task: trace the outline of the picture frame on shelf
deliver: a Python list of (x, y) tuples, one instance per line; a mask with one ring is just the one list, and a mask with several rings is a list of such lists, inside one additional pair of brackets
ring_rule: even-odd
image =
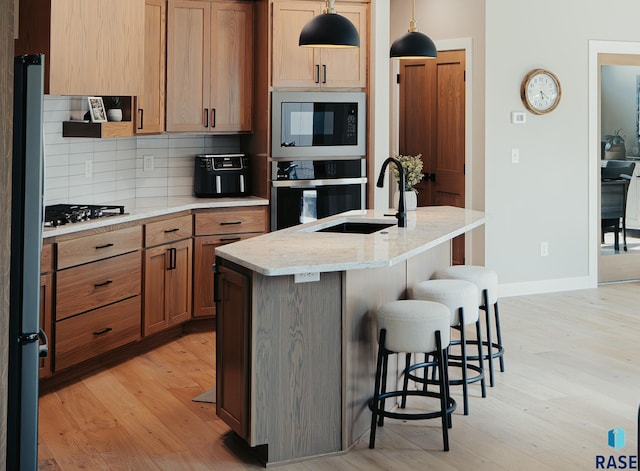
[(88, 97), (89, 110), (91, 119), (91, 122), (96, 122), (100, 123), (103, 122), (107, 122), (107, 116), (104, 104), (102, 97)]

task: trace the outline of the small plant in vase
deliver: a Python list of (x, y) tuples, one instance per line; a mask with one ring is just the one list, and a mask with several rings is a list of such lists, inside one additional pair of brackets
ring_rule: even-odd
[[(401, 164), (404, 170), (405, 176), (405, 194), (406, 210), (415, 210), (417, 206), (417, 190), (414, 186), (421, 181), (424, 175), (422, 172), (423, 167), (422, 154), (418, 154), (414, 156), (410, 155), (400, 155), (395, 157)], [(399, 183), (399, 173), (397, 168), (394, 165), (391, 169), (397, 183)], [(397, 208), (399, 195), (395, 195), (394, 200)]]
[(118, 121), (122, 121), (122, 117), (121, 100), (119, 96), (114, 96), (109, 98), (108, 103), (107, 116), (108, 120), (116, 122)]

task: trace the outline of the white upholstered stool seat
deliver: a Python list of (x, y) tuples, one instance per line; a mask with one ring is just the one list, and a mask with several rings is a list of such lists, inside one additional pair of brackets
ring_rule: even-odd
[[(372, 417), (369, 448), (374, 448), (376, 431), (376, 426), (383, 426), (385, 417), (403, 420), (420, 420), (440, 417), (442, 422), (442, 432), (445, 452), (449, 450), (448, 430), (451, 426), (451, 414), (455, 409), (456, 403), (449, 395), (446, 350), (450, 341), (450, 311), (444, 304), (418, 300), (399, 300), (387, 303), (379, 308), (376, 316), (379, 334), (377, 364), (373, 397), (369, 402), (369, 406), (372, 411)], [(439, 385), (439, 392), (423, 391), (386, 391), (387, 382), (388, 356), (402, 352), (430, 353), (435, 360), (428, 365), (438, 369)], [(389, 398), (406, 398), (407, 395), (429, 397), (439, 399), (439, 409), (425, 412), (407, 413), (385, 410), (385, 400)], [(427, 362), (421, 366), (427, 368)]]
[[(478, 305), (485, 313), (485, 321), (486, 340), (482, 342), (486, 350), (484, 356), (489, 363), (490, 386), (494, 387), (494, 375), (493, 358), (499, 358), (500, 366), (500, 370), (504, 373), (504, 349), (500, 324), (498, 301), (498, 277), (495, 271), (483, 266), (469, 265), (457, 265), (444, 268), (437, 271), (434, 276), (435, 279), (459, 279), (473, 282), (478, 287), (479, 293)], [(495, 342), (492, 336), (491, 317), (490, 312), (493, 305), (494, 320), (496, 336)], [(475, 343), (473, 340), (467, 343)]]
[[(412, 299), (431, 301), (440, 303), (448, 307), (450, 311), (450, 326), (460, 332), (460, 341), (451, 341), (451, 345), (460, 345), (461, 354), (458, 361), (449, 353), (448, 367), (462, 367), (462, 379), (449, 379), (449, 385), (463, 385), (464, 415), (468, 415), (469, 408), (468, 401), (468, 385), (480, 381), (482, 397), (486, 397), (486, 391), (482, 350), (482, 340), (479, 316), (478, 301), (478, 287), (470, 281), (453, 279), (438, 279), (420, 282), (413, 286), (412, 293)], [(478, 351), (477, 359), (478, 365), (469, 364), (467, 353), (467, 339), (465, 325), (476, 324), (476, 339)], [(409, 378), (420, 383), (421, 379), (411, 375), (405, 375), (405, 389)], [(469, 370), (476, 373), (469, 376)], [(427, 381), (423, 381), (426, 387)]]

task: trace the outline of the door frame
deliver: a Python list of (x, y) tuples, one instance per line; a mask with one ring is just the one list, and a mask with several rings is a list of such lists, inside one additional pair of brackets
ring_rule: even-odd
[[(588, 203), (589, 225), (588, 236), (589, 258), (589, 284), (596, 287), (599, 282), (600, 248), (600, 187), (599, 183), (600, 175), (600, 137), (601, 133), (600, 124), (600, 95), (601, 83), (599, 69), (600, 69), (599, 54), (638, 55), (640, 59), (640, 42), (611, 41), (589, 40), (588, 92), (588, 127), (589, 131), (588, 154)], [(614, 254), (607, 257), (616, 257)]]
[[(472, 38), (454, 38), (456, 39), (435, 40), (437, 51), (460, 50), (465, 50), (465, 204), (464, 208), (473, 208), (473, 190), (474, 170), (472, 154), (473, 144), (472, 140), (473, 132), (472, 114), (473, 90), (473, 43)], [(391, 85), (392, 89), (391, 96), (392, 100), (390, 125), (392, 130), (390, 143), (391, 151), (397, 155), (399, 151), (399, 123), (400, 103), (399, 94), (400, 88), (396, 78), (400, 71), (399, 60), (392, 60), (392, 76)], [(473, 231), (465, 234), (465, 258), (469, 264), (474, 260), (473, 253)]]

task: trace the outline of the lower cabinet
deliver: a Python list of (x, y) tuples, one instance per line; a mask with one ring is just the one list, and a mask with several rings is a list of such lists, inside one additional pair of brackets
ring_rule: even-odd
[(210, 317), (216, 315), (216, 309), (213, 297), (213, 277), (212, 266), (215, 262), (215, 248), (223, 245), (259, 235), (268, 231), (267, 207), (238, 207), (211, 210), (195, 213), (194, 261), (194, 283), (193, 306), (193, 318)]
[(151, 248), (145, 249), (144, 264), (144, 310), (143, 335), (146, 336), (163, 330), (173, 325), (189, 320), (191, 316), (192, 268), (192, 239), (166, 244)]
[(217, 415), (242, 438), (249, 441), (249, 423), (250, 419), (249, 406), (250, 358), (250, 308), (251, 279), (248, 273), (225, 266), (218, 266), (217, 285), (217, 294), (220, 300), (217, 316), (216, 339), (216, 384), (217, 388), (216, 409)]
[(56, 351), (55, 356), (56, 370), (63, 369), (118, 347), (140, 339), (140, 295), (76, 316), (65, 319), (56, 323)]
[(52, 292), (53, 288), (52, 273), (40, 275), (40, 327), (47, 335), (49, 342), (48, 347), (50, 351), (48, 356), (40, 359), (39, 376), (41, 378), (49, 377), (52, 373), (51, 363), (52, 345), (52, 327), (53, 305), (52, 300), (53, 296)]

